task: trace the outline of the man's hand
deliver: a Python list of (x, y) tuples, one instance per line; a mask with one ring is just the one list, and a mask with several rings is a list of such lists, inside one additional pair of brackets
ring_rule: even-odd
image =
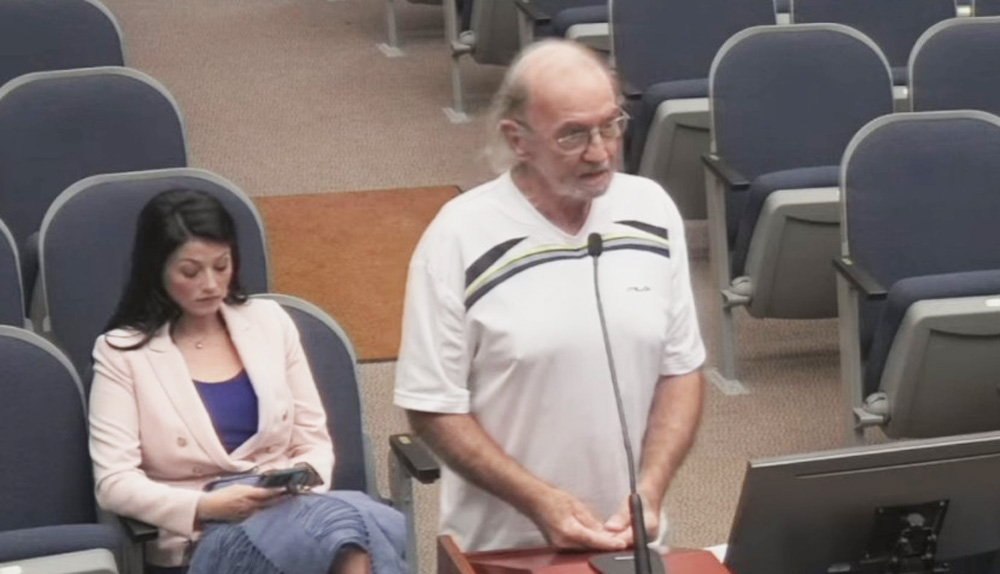
[(242, 521), (258, 510), (280, 501), (284, 493), (284, 489), (272, 489), (240, 484), (230, 486), (202, 494), (197, 505), (196, 516), (199, 521)]
[(532, 514), (533, 519), (551, 544), (558, 548), (570, 549), (621, 550), (626, 548), (626, 542), (614, 533), (607, 530), (604, 526), (585, 505), (571, 495), (558, 489), (553, 488), (538, 499), (539, 503)]
[[(609, 518), (603, 525), (605, 529), (613, 533), (615, 538), (630, 547), (634, 545), (634, 534), (631, 525), (631, 516), (629, 500), (629, 496), (626, 496), (616, 513)], [(640, 494), (642, 500), (644, 525), (649, 539), (654, 539), (659, 532), (660, 504), (651, 504), (649, 498)]]

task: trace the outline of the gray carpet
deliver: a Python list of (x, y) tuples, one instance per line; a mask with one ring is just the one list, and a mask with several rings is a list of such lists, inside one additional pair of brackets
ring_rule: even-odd
[[(129, 63), (159, 79), (176, 96), (186, 120), (193, 165), (210, 169), (234, 181), (252, 196), (454, 184), (467, 188), (489, 176), (480, 152), (484, 138), (481, 119), (466, 125), (450, 125), (441, 111), (449, 99), (448, 55), (442, 39), (441, 9), (403, 3), (400, 11), (406, 58), (387, 59), (375, 47), (384, 37), (383, 4), (376, 0), (106, 0), (124, 27)], [(696, 446), (668, 496), (674, 545), (692, 547), (726, 541), (747, 459), (826, 448), (844, 444), (843, 409), (839, 390), (836, 327), (834, 321), (760, 321), (741, 318), (739, 337), (741, 377), (752, 393), (745, 396), (725, 396), (710, 386), (702, 428)], [(366, 409), (383, 487), (386, 436), (406, 429), (404, 415), (391, 405), (393, 363), (363, 365), (362, 370)], [(433, 536), (436, 519), (436, 488), (421, 487), (418, 492), (422, 571), (434, 572)], [(703, 331), (713, 357), (717, 330), (707, 309), (718, 298), (711, 293), (704, 248), (698, 247), (693, 272)], [(473, 114), (482, 111), (503, 70), (464, 63)], [(703, 228), (692, 225), (692, 239), (703, 246)]]

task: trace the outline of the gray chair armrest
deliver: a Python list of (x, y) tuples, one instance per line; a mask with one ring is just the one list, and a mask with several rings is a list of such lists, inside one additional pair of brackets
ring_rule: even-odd
[(410, 434), (399, 434), (390, 436), (390, 449), (402, 468), (410, 477), (415, 478), (423, 484), (431, 484), (440, 478), (440, 465), (433, 455), (420, 439)]
[(848, 257), (833, 259), (833, 264), (836, 271), (856, 289), (864, 295), (867, 299), (874, 300), (886, 299), (887, 295), (887, 291), (878, 281), (862, 268), (857, 265)]
[(158, 528), (152, 525), (131, 518), (120, 516), (119, 518), (124, 531), (131, 542), (136, 543), (148, 542), (156, 539), (158, 535)]
[(750, 182), (733, 167), (728, 164), (724, 159), (715, 154), (706, 154), (702, 156), (702, 162), (725, 186), (729, 191), (740, 192), (748, 190), (750, 186)]
[(551, 23), (551, 16), (546, 13), (539, 8), (530, 0), (514, 0), (515, 5), (521, 13), (522, 13), (537, 26)]
[(390, 447), (393, 454), (399, 462), (403, 470), (411, 477), (415, 478), (423, 484), (431, 484), (440, 478), (440, 465), (425, 445), (412, 434), (398, 434), (390, 436)]

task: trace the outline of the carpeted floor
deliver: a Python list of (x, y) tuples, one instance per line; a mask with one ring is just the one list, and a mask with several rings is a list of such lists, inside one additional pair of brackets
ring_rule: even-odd
[(398, 349), (408, 261), (423, 231), (444, 203), (459, 193), (455, 186), (292, 196), (257, 197), (255, 201), (262, 214), (268, 235), (273, 289), (277, 292), (299, 296), (319, 306), (337, 320), (350, 336), (360, 361), (394, 360)]

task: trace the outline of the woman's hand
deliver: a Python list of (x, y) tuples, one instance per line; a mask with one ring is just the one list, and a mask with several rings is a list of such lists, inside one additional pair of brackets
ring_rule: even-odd
[(202, 494), (199, 499), (196, 511), (196, 517), (199, 522), (212, 521), (241, 521), (252, 515), (255, 511), (269, 506), (279, 501), (285, 492), (281, 489), (270, 489), (241, 484), (237, 484)]

